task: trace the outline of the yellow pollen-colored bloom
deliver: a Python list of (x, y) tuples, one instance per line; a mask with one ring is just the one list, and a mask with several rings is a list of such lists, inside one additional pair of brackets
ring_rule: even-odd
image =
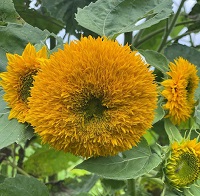
[(166, 73), (170, 76), (170, 77), (171, 78), (166, 80), (161, 83), (164, 87), (164, 91), (163, 89), (162, 94), (166, 99), (166, 103), (163, 107), (168, 111), (168, 113), (165, 117), (169, 117), (171, 121), (175, 124), (179, 124), (189, 119), (193, 111), (194, 105), (195, 104), (194, 95), (195, 91), (198, 86), (199, 79), (197, 75), (197, 71), (196, 66), (192, 64), (186, 60), (180, 57), (176, 61), (175, 59), (175, 63), (170, 63), (169, 68), (170, 66), (170, 71)]
[(171, 185), (177, 188), (184, 188), (188, 186), (198, 179), (200, 172), (200, 143), (196, 143), (198, 142), (195, 138), (194, 140), (184, 141), (180, 144), (176, 142), (172, 144), (171, 149), (171, 154), (169, 158), (167, 160), (165, 170), (166, 176)]
[(28, 98), (30, 107), (28, 121), (35, 127), (35, 131), (41, 136), (43, 142), (48, 143), (56, 149), (61, 150), (85, 157), (114, 155), (120, 152), (131, 148), (137, 144), (147, 129), (151, 127), (151, 124), (154, 117), (154, 111), (156, 107), (157, 96), (156, 85), (154, 82), (154, 76), (142, 59), (140, 55), (130, 50), (129, 46), (122, 47), (116, 42), (103, 38), (93, 39), (90, 35), (88, 38), (84, 37), (79, 41), (74, 41), (70, 45), (65, 44), (64, 50), (60, 50), (52, 55), (49, 62), (44, 63), (43, 69), (35, 78), (34, 86), (31, 91), (31, 97)]
[(0, 74), (0, 78), (1, 78), (0, 84), (3, 88), (5, 92), (4, 99), (8, 104), (8, 105), (11, 109), (9, 116), (9, 119), (16, 118), (19, 120), (17, 121), (24, 123), (27, 112), (29, 108), (28, 103), (28, 99), (27, 99), (30, 95), (30, 89), (33, 85), (34, 76), (35, 76), (40, 68), (40, 64), (39, 60), (43, 59), (47, 59), (47, 54), (46, 47), (44, 47), (36, 53), (35, 47), (29, 43), (25, 48), (21, 56), (17, 54), (11, 54), (9, 53), (6, 55), (8, 60), (7, 72), (4, 72)]

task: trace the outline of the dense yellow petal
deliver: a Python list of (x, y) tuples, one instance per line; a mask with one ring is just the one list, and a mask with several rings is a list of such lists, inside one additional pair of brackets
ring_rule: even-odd
[(154, 115), (154, 111), (156, 107), (157, 95), (156, 85), (154, 81), (154, 76), (137, 52), (132, 52), (128, 46), (122, 47), (116, 42), (102, 38), (93, 39), (92, 37), (85, 38), (78, 41), (74, 41), (69, 45), (65, 43), (64, 50), (60, 50), (52, 55), (49, 62), (43, 62), (42, 71), (36, 76), (29, 100), (30, 110), (27, 118), (30, 123), (35, 127), (35, 131), (41, 136), (43, 142), (47, 143), (59, 150), (63, 150), (69, 152), (85, 157), (114, 155), (122, 151), (130, 149), (138, 143), (146, 130), (150, 128)]
[(186, 60), (180, 57), (176, 61), (175, 59), (175, 63), (170, 63), (169, 68), (170, 66), (170, 71), (166, 73), (172, 78), (166, 80), (161, 83), (164, 88), (163, 92), (162, 90), (162, 94), (166, 99), (166, 103), (163, 107), (168, 113), (165, 117), (169, 117), (171, 121), (175, 124), (179, 124), (189, 119), (193, 111), (194, 105), (195, 104), (194, 95), (195, 91), (198, 86), (199, 79), (197, 75), (197, 67)]
[(25, 117), (29, 108), (28, 104), (27, 97), (30, 96), (30, 88), (32, 85), (33, 77), (37, 72), (40, 68), (40, 64), (39, 60), (42, 58), (46, 58), (47, 54), (46, 47), (43, 47), (40, 51), (36, 52), (35, 47), (29, 43), (25, 48), (22, 54), (22, 55), (6, 53), (8, 54), (6, 54), (8, 61), (7, 71), (0, 74), (0, 78), (1, 78), (0, 84), (3, 88), (5, 92), (4, 99), (8, 104), (8, 105), (11, 109), (9, 116), (9, 119), (16, 118), (17, 118), (19, 122), (25, 122)]

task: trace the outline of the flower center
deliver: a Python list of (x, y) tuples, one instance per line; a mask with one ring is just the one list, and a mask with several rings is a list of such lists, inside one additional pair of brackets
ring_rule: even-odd
[(180, 185), (185, 186), (191, 183), (197, 179), (200, 172), (199, 163), (198, 157), (197, 157), (191, 152), (184, 152), (181, 156), (179, 160), (178, 159), (174, 172), (175, 176), (176, 175)]
[(102, 117), (104, 112), (107, 108), (106, 106), (103, 106), (102, 102), (99, 98), (93, 97), (86, 103), (86, 104), (83, 109), (84, 113), (85, 111), (85, 115), (84, 117), (86, 121), (89, 121), (95, 118), (100, 118)]
[(29, 73), (24, 76), (23, 76), (20, 78), (21, 82), (20, 90), (19, 95), (20, 93), (20, 99), (21, 97), (22, 101), (26, 103), (28, 101), (27, 98), (30, 97), (30, 89), (33, 85), (33, 80), (34, 82), (33, 76), (37, 74), (37, 70), (36, 70), (29, 72)]

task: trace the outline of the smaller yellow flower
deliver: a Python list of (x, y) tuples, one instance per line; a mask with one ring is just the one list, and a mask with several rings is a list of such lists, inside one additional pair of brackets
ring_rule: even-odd
[(47, 52), (46, 47), (44, 47), (40, 50), (37, 53), (35, 47), (29, 43), (25, 48), (21, 56), (17, 54), (12, 54), (8, 53), (6, 54), (8, 61), (7, 72), (4, 72), (0, 74), (0, 78), (1, 78), (0, 84), (3, 88), (5, 92), (4, 99), (8, 104), (8, 105), (11, 109), (9, 116), (9, 119), (16, 118), (18, 119), (18, 121), (23, 123), (25, 122), (25, 118), (29, 109), (28, 103), (28, 99), (26, 98), (30, 97), (30, 89), (33, 85), (34, 77), (36, 75), (40, 68), (40, 61), (43, 59), (47, 59)]
[(170, 76), (170, 77), (171, 78), (166, 80), (161, 83), (164, 87), (164, 91), (163, 89), (162, 94), (166, 99), (167, 100), (166, 104), (162, 107), (168, 111), (168, 113), (165, 117), (169, 117), (173, 124), (179, 124), (182, 122), (184, 122), (189, 119), (193, 111), (194, 105), (195, 104), (194, 95), (195, 91), (198, 86), (199, 79), (197, 75), (197, 71), (196, 66), (192, 64), (188, 61), (180, 57), (173, 63), (171, 62), (169, 66), (170, 67), (170, 71), (166, 73)]
[(167, 179), (170, 183), (173, 186), (179, 189), (180, 188), (184, 188), (191, 184), (197, 180), (199, 176), (200, 172), (200, 143), (195, 139), (193, 140), (185, 140), (180, 143), (174, 142), (171, 147), (171, 153), (169, 157), (166, 162), (165, 172)]

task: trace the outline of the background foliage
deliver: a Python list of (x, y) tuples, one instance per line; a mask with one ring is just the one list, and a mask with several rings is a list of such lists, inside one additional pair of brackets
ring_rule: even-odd
[[(187, 13), (183, 7), (187, 0), (175, 1), (180, 3), (176, 12), (172, 11), (173, 2), (169, 0), (96, 0), (39, 0), (35, 1), (25, 0), (0, 0), (0, 72), (6, 71), (7, 62), (6, 53), (14, 53), (21, 54), (28, 42), (33, 43), (37, 49), (44, 45), (48, 46), (50, 54), (63, 46), (63, 42), (68, 42), (72, 39), (79, 39), (81, 35), (106, 36), (112, 39), (119, 39), (122, 44), (130, 44), (132, 49), (137, 49), (145, 58), (148, 63), (154, 67), (154, 72), (158, 83), (165, 79), (168, 68), (168, 63), (181, 55), (196, 65), (200, 77), (200, 38), (195, 39), (200, 30), (200, 0), (196, 1), (191, 11)], [(174, 125), (168, 120), (164, 119), (165, 112), (162, 108), (163, 98), (159, 99), (158, 106), (152, 129), (151, 128), (137, 147), (113, 157), (101, 157), (84, 160), (71, 154), (56, 151), (48, 146), (41, 144), (39, 139), (34, 133), (32, 128), (27, 124), (18, 123), (16, 119), (8, 120), (9, 109), (1, 96), (5, 93), (0, 88), (0, 195), (8, 196), (12, 195), (16, 196), (27, 195), (33, 196), (58, 195), (133, 195), (137, 192), (141, 195), (200, 195), (200, 189), (194, 185), (182, 192), (166, 187), (163, 181), (162, 169), (167, 147), (172, 140), (180, 141), (185, 133), (178, 130), (194, 129), (199, 131), (200, 121), (200, 101), (196, 105), (194, 114), (188, 122), (178, 127)], [(200, 88), (196, 93), (196, 99), (199, 100)], [(192, 138), (197, 137), (197, 133), (193, 131)], [(137, 190), (132, 190), (134, 184)]]

